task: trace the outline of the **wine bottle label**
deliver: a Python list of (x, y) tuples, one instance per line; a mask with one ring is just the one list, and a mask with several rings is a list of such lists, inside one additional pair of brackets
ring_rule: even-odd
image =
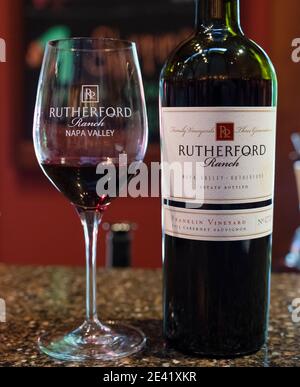
[(226, 240), (253, 239), (272, 234), (276, 119), (276, 107), (219, 107), (185, 108), (161, 108), (162, 165), (163, 214), (165, 234), (182, 238), (201, 240)]

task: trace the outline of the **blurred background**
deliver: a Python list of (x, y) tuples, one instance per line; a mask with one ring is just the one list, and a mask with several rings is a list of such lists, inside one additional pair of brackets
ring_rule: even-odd
[[(158, 92), (159, 73), (167, 56), (174, 47), (192, 32), (194, 19), (194, 0), (188, 0), (22, 0), (0, 0), (0, 37), (7, 41), (7, 63), (0, 63), (0, 262), (15, 264), (60, 264), (73, 265), (84, 264), (84, 249), (81, 225), (71, 205), (52, 186), (42, 174), (35, 159), (32, 142), (32, 121), (37, 83), (45, 44), (49, 40), (74, 36), (119, 37), (136, 41), (142, 66), (150, 124), (150, 144), (146, 161), (159, 161)], [(297, 159), (290, 139), (292, 134), (300, 129), (300, 63), (295, 63), (291, 60), (293, 39), (300, 37), (299, 23), (300, 7), (299, 0), (241, 0), (243, 30), (267, 51), (276, 67), (279, 80), (279, 100), (276, 199), (273, 261), (275, 270), (287, 270), (284, 261), (299, 223), (297, 188), (293, 168), (293, 159)], [(106, 223), (126, 222), (134, 225), (132, 233), (132, 266), (137, 267), (157, 268), (161, 266), (160, 198), (142, 199), (117, 199), (103, 218)], [(113, 238), (104, 229), (99, 240), (99, 264), (104, 265), (108, 253), (106, 248)], [(121, 246), (128, 246), (128, 242), (121, 239)]]

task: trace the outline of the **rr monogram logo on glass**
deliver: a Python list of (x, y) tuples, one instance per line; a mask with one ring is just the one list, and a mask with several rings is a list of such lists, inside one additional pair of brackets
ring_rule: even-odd
[(83, 85), (82, 88), (82, 94), (81, 99), (82, 103), (99, 103), (100, 101), (100, 89), (99, 85)]

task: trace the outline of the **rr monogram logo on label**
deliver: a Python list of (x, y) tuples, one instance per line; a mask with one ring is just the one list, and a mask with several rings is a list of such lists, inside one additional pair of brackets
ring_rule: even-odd
[(234, 141), (234, 123), (217, 123), (216, 134), (216, 140), (219, 141)]
[(100, 101), (100, 89), (98, 85), (83, 85), (82, 87), (81, 102), (84, 103), (99, 103)]

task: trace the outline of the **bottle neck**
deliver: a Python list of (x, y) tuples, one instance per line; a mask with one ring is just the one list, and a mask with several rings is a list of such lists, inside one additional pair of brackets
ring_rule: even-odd
[(196, 30), (198, 31), (209, 28), (210, 29), (225, 29), (229, 30), (234, 33), (241, 33), (240, 20), (240, 15), (239, 0), (196, 0)]

